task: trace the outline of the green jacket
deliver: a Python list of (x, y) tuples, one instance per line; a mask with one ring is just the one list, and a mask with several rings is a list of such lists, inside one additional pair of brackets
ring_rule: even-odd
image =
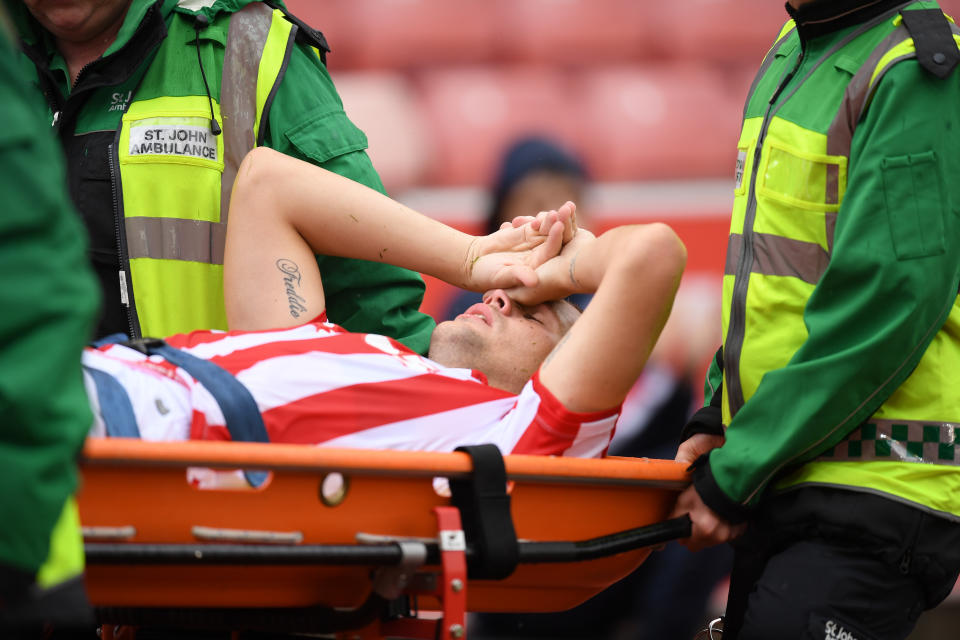
[[(955, 70), (945, 81), (922, 68), (905, 39), (893, 2), (881, 2), (872, 15), (855, 19), (820, 14), (819, 20), (788, 25), (765, 60), (747, 100), (738, 161), (738, 198), (734, 211), (725, 283), (723, 411), (727, 424), (726, 443), (695, 468), (694, 483), (706, 504), (731, 520), (743, 520), (771, 486), (828, 484), (880, 493), (960, 518), (960, 469), (952, 441), (960, 426), (960, 208), (960, 151), (960, 87)], [(835, 157), (833, 168), (819, 174), (811, 167), (827, 158), (839, 115), (861, 108), (852, 79), (868, 64), (873, 72), (867, 102), (856, 121), (848, 124), (849, 154)], [(940, 488), (910, 496), (910, 483), (888, 478), (890, 448), (901, 449), (902, 459), (933, 464), (912, 464), (917, 483)], [(796, 140), (827, 139), (826, 155), (785, 155), (783, 143), (792, 136)], [(751, 218), (749, 201), (764, 197), (768, 198), (766, 218)], [(916, 434), (896, 422), (902, 412), (923, 418)], [(706, 386), (708, 405), (721, 377), (715, 361)], [(874, 60), (873, 51), (900, 41), (896, 55)], [(889, 417), (894, 425), (880, 438), (875, 423)], [(772, 363), (744, 373), (745, 358)], [(872, 480), (850, 482), (850, 475), (874, 469)], [(747, 304), (738, 306), (737, 278), (750, 286), (741, 290)], [(937, 8), (934, 2), (917, 2), (908, 9)], [(781, 239), (798, 235), (810, 232), (809, 242)], [(765, 137), (763, 126), (776, 127), (780, 135)], [(818, 11), (829, 13), (833, 5), (821, 2)], [(804, 263), (804, 255), (814, 256), (821, 264)], [(828, 462), (841, 450), (843, 462)], [(796, 177), (810, 170), (810, 180)]]
[[(59, 149), (49, 131), (42, 107), (17, 65), (14, 51), (0, 28), (0, 107), (5, 125), (0, 131), (0, 191), (3, 195), (3, 213), (0, 217), (0, 386), (0, 524), (0, 566), (13, 567), (32, 577), (48, 557), (52, 530), (77, 486), (76, 460), (92, 419), (82, 379), (79, 354), (91, 334), (98, 301), (96, 285), (86, 259), (85, 234), (64, 188), (66, 178)], [(75, 545), (79, 545), (79, 531), (74, 530)]]
[[(169, 74), (170, 96), (205, 95), (201, 65), (214, 103), (220, 101), (225, 39), (232, 15), (251, 0), (218, 0), (202, 11), (211, 23), (200, 32), (200, 63), (193, 26), (196, 12), (179, 6), (175, 0), (133, 0), (117, 38), (101, 59), (84, 69), (71, 90), (64, 62), (49, 37), (16, 0), (6, 0), (14, 14), (25, 46), (24, 62), (32, 67), (67, 156), (70, 191), (91, 233), (91, 259), (100, 279), (106, 308), (97, 335), (115, 332), (141, 333), (136, 311), (137, 292), (121, 295), (130, 273), (123, 216), (113, 204), (122, 189), (115, 170), (117, 134), (124, 112), (139, 96), (146, 71), (163, 45), (167, 67), (177, 70)], [(260, 127), (260, 143), (383, 191), (383, 187), (364, 150), (368, 144), (364, 135), (348, 120), (330, 77), (302, 28), (283, 68), (281, 81), (264, 110), (265, 124)], [(426, 350), (434, 321), (418, 311), (424, 288), (420, 275), (382, 264), (320, 256), (318, 260), (323, 276), (329, 318), (353, 331), (381, 333), (396, 337), (422, 353)], [(178, 34), (177, 43), (164, 41), (168, 32)], [(184, 295), (173, 286), (168, 295)]]

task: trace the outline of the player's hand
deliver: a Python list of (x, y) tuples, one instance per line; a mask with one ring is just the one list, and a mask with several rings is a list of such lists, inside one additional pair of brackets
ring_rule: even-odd
[(576, 209), (572, 203), (567, 203), (558, 210), (545, 212), (517, 226), (506, 223), (501, 229), (487, 236), (477, 238), (471, 246), (464, 269), (465, 273), (465, 288), (477, 291), (518, 286), (535, 286), (539, 279), (536, 269), (550, 259), (558, 255), (563, 245), (563, 236), (568, 221)]
[[(550, 227), (549, 223), (544, 226), (546, 219), (552, 211), (543, 211), (534, 216), (518, 216), (509, 221), (502, 223), (500, 229), (516, 228), (528, 224), (534, 229), (544, 234), (548, 233)], [(566, 244), (572, 240), (578, 229), (576, 214), (576, 206), (572, 201), (568, 201), (557, 210), (557, 212), (570, 212), (569, 218), (562, 214), (558, 219), (564, 224), (563, 239), (563, 244)]]
[(584, 228), (578, 228), (570, 241), (563, 245), (559, 255), (546, 261), (536, 269), (537, 280), (532, 285), (525, 282), (506, 291), (510, 298), (522, 304), (532, 305), (546, 301), (560, 299), (575, 293), (592, 292), (576, 280), (576, 263), (579, 253), (597, 240), (594, 234)]
[(690, 485), (679, 497), (669, 518), (674, 518), (688, 513), (692, 523), (691, 537), (678, 541), (682, 545), (695, 552), (705, 548), (733, 540), (744, 532), (746, 524), (731, 524), (707, 506), (702, 500), (694, 487)]
[(675, 461), (691, 464), (695, 461), (702, 455), (714, 449), (722, 446), (725, 442), (725, 437), (721, 435), (699, 433), (693, 435), (680, 444), (677, 453), (675, 457)]

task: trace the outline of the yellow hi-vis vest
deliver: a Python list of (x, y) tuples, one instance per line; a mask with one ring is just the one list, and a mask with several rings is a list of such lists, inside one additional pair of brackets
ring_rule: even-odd
[[(823, 133), (807, 129), (778, 116), (774, 106), (762, 117), (746, 118), (738, 144), (737, 180), (723, 287), (724, 382), (722, 412), (725, 425), (754, 394), (766, 372), (784, 367), (808, 337), (803, 312), (831, 257), (834, 227), (844, 198), (852, 135), (879, 79), (896, 63), (916, 56), (913, 40), (902, 24), (893, 29), (856, 68), (846, 89), (836, 96), (821, 96), (816, 108), (835, 104), (830, 127)], [(913, 373), (882, 405), (868, 421), (855, 430), (828, 455), (805, 464), (776, 482), (778, 488), (807, 484), (839, 486), (880, 494), (958, 518), (957, 501), (948, 494), (960, 490), (960, 473), (951, 474), (953, 488), (945, 487), (941, 464), (958, 465), (960, 446), (960, 391), (945, 397), (940, 392), (943, 376), (960, 376), (960, 298), (956, 298), (945, 325), (939, 329)], [(767, 66), (793, 26), (789, 22), (768, 56)], [(800, 85), (794, 85), (777, 104), (783, 105)], [(960, 43), (955, 25), (953, 38)]]
[[(122, 303), (131, 307), (141, 335), (162, 336), (198, 329), (227, 329), (223, 298), (223, 264), (225, 233), (231, 190), (239, 165), (246, 153), (260, 142), (262, 118), (280, 82), (294, 41), (293, 25), (278, 11), (256, 2), (230, 16), (222, 66), (220, 101), (202, 91), (189, 95), (166, 95), (177, 83), (175, 74), (184, 67), (184, 55), (191, 54), (195, 66), (197, 53), (192, 45), (196, 34), (175, 17), (171, 28), (122, 120), (111, 169), (119, 174), (122, 193), (114, 195), (122, 211), (125, 234), (118, 233), (122, 256), (127, 256), (128, 265), (121, 264), (121, 280), (129, 271), (131, 282), (121, 282)], [(221, 72), (211, 57), (203, 62), (207, 76)], [(211, 131), (211, 109), (223, 132), (215, 137)]]

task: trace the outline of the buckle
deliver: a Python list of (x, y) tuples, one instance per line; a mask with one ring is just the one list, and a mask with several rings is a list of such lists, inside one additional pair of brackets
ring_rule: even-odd
[(156, 348), (163, 346), (167, 343), (161, 338), (145, 337), (138, 338), (129, 340), (119, 343), (125, 346), (148, 356), (153, 354)]

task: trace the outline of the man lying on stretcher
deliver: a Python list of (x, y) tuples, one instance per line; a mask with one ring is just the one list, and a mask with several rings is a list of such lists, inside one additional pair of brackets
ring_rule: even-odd
[[(472, 237), (425, 217), (364, 186), (265, 148), (252, 151), (240, 167), (229, 214), (224, 282), (229, 332), (200, 331), (166, 338), (168, 344), (213, 362), (234, 375), (253, 394), (271, 441), (346, 447), (449, 451), (462, 444), (496, 443), (502, 452), (598, 457), (605, 453), (621, 403), (639, 374), (668, 316), (685, 261), (685, 249), (673, 232), (662, 224), (621, 226), (596, 237), (575, 225), (573, 204), (526, 219), (486, 237)], [(322, 282), (313, 253), (389, 262), (468, 289), (487, 292), (482, 302), (454, 320), (436, 326), (427, 359), (384, 336), (350, 333), (326, 321)], [(93, 436), (106, 433), (93, 370), (104, 371), (122, 384), (132, 405), (143, 440), (230, 439), (221, 410), (208, 390), (175, 365), (117, 344), (84, 351), (85, 379), (96, 417)], [(584, 314), (560, 299), (574, 292), (597, 292)]]

